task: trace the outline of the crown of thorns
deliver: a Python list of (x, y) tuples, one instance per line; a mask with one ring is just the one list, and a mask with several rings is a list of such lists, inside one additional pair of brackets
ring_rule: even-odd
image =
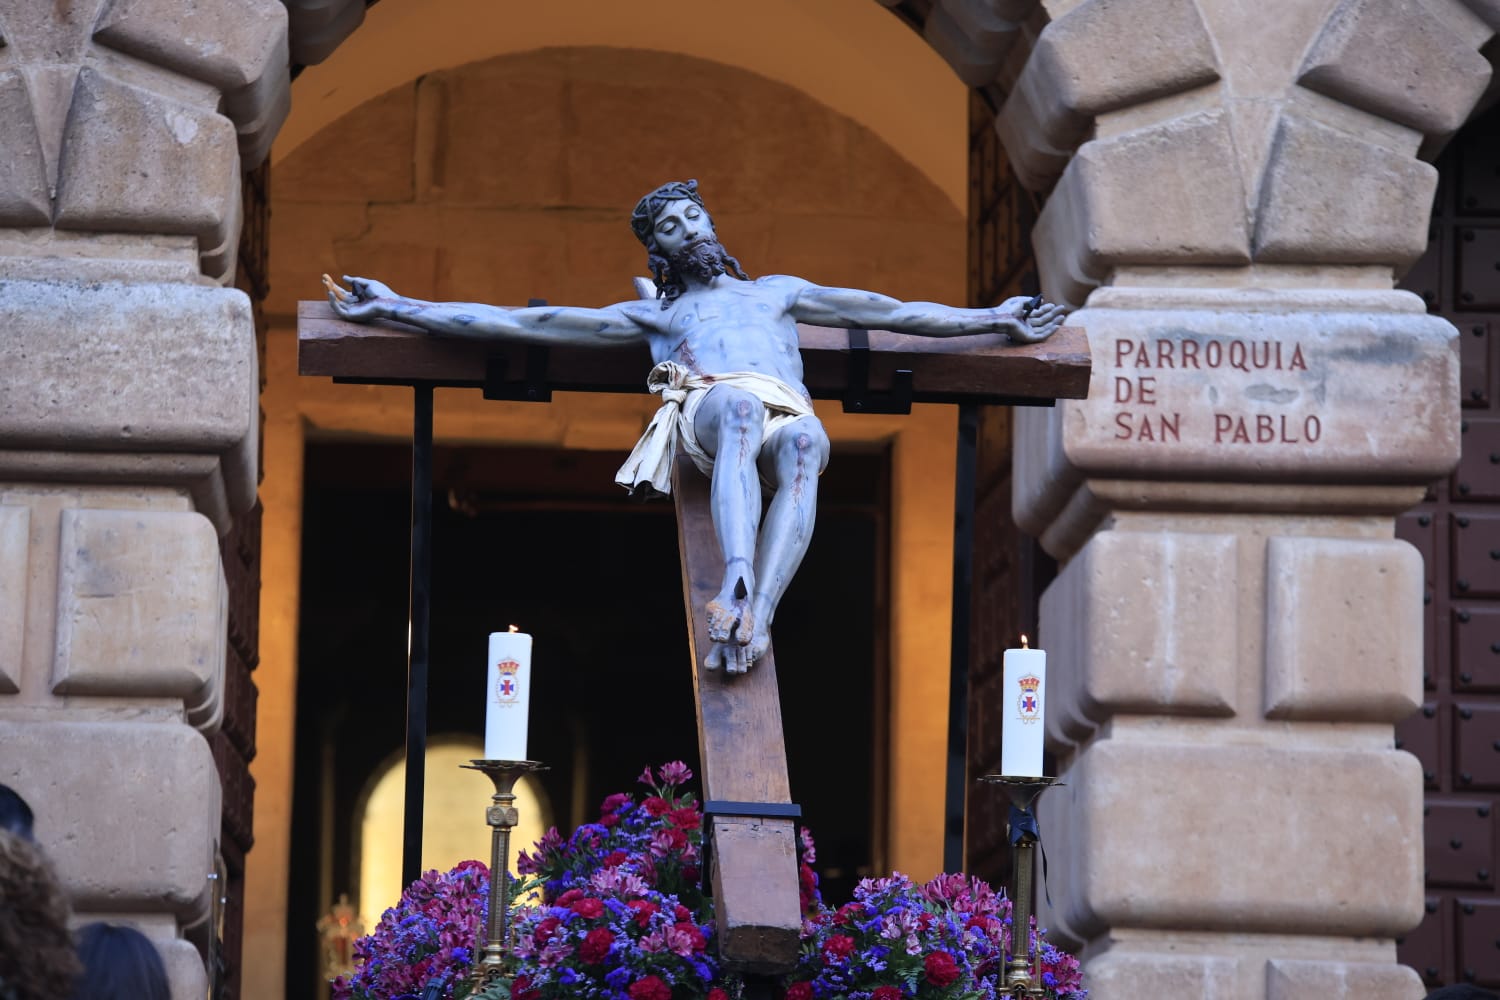
[(683, 182), (671, 182), (663, 185), (646, 195), (639, 201), (632, 214), (631, 223), (632, 229), (641, 243), (649, 248), (651, 244), (655, 218), (664, 206), (673, 201), (685, 199), (690, 200), (703, 209), (704, 203), (698, 193), (696, 178)]

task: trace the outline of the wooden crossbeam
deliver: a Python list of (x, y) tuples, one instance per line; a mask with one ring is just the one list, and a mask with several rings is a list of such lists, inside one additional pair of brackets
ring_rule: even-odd
[[(710, 645), (704, 609), (722, 582), (724, 562), (712, 521), (709, 481), (681, 451), (675, 461), (673, 485), (699, 733), (702, 789), (705, 801), (722, 800), (749, 803), (791, 803), (790, 790), (774, 656), (770, 648), (747, 674), (730, 676), (724, 670), (708, 671), (701, 666)], [(712, 846), (712, 883), (720, 955), (726, 963), (745, 972), (788, 973), (796, 963), (801, 922), (794, 824), (790, 819), (722, 817), (711, 817), (706, 835)]]
[[(1000, 334), (940, 339), (870, 330), (867, 389), (877, 393), (891, 389), (897, 370), (911, 371), (913, 402), (1046, 403), (1058, 398), (1085, 398), (1088, 388), (1091, 361), (1083, 329), (1064, 327), (1042, 344), (1012, 345)], [(338, 319), (325, 300), (299, 302), (299, 373), (362, 382), (410, 384), (416, 379), (442, 385), (475, 387), (485, 385), (487, 373), (502, 371), (507, 382), (520, 383), (526, 376), (529, 360), (525, 344), (432, 336), (394, 322), (352, 323)], [(642, 392), (651, 361), (644, 346), (624, 348), (548, 347), (543, 372), (546, 388), (560, 391)], [(849, 334), (847, 330), (798, 325), (807, 387), (815, 398), (843, 398), (852, 390)]]

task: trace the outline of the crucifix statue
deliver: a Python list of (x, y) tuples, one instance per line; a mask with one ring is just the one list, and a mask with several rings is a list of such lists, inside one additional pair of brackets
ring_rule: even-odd
[[(679, 446), (710, 480), (711, 513), (724, 564), (722, 584), (704, 608), (711, 645), (703, 666), (743, 675), (767, 651), (776, 608), (807, 549), (815, 521), (818, 477), (828, 462), (829, 443), (804, 384), (797, 323), (836, 327), (873, 327), (932, 338), (1001, 332), (1017, 343), (1034, 343), (1051, 335), (1063, 323), (1064, 308), (1021, 295), (989, 309), (970, 309), (923, 302), (905, 302), (868, 291), (820, 286), (795, 276), (773, 275), (751, 280), (721, 245), (694, 180), (666, 184), (640, 199), (631, 218), (632, 230), (645, 247), (656, 288), (655, 298), (595, 308), (545, 306), (511, 309), (483, 304), (426, 302), (401, 296), (376, 280), (346, 276), (350, 292), (328, 282), (329, 301), (339, 318), (356, 321), (394, 319), (437, 334), (474, 338), (499, 338), (549, 345), (604, 346), (644, 341), (654, 363), (647, 386), (663, 403), (616, 479), (633, 492), (670, 493), (673, 455)], [(770, 498), (762, 519), (763, 494)]]

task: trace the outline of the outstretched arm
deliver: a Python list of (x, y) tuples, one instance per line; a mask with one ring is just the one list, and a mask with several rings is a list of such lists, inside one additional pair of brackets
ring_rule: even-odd
[(432, 303), (399, 295), (382, 283), (364, 278), (345, 276), (351, 291), (345, 291), (325, 276), (329, 301), (336, 314), (347, 320), (364, 323), (376, 319), (393, 319), (438, 334), (474, 338), (496, 338), (546, 344), (564, 344), (584, 346), (606, 346), (637, 340), (645, 336), (646, 328), (638, 319), (646, 318), (638, 302), (628, 302), (601, 308), (561, 307), (531, 307), (510, 309), (479, 303)]
[(1065, 313), (1062, 306), (1026, 296), (1014, 297), (993, 308), (983, 309), (958, 308), (930, 302), (905, 302), (876, 293), (854, 289), (832, 288), (800, 283), (789, 311), (797, 321), (824, 326), (862, 326), (932, 337), (947, 337), (1001, 332), (1017, 343), (1031, 343), (1043, 340), (1061, 326)]

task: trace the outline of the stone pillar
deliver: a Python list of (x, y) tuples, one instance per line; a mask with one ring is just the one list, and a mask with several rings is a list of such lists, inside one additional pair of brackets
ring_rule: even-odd
[(240, 228), (240, 171), (262, 158), (288, 107), (287, 12), (277, 0), (99, 0), (63, 5), (0, 0), (0, 290), (0, 756), (0, 780), (16, 788), (36, 810), (36, 836), (61, 873), (78, 919), (134, 923), (160, 944), (178, 998), (204, 996), (213, 938), (221, 787), (206, 737), (217, 729), (223, 714), (227, 600), (219, 539), (254, 501), (257, 471), (257, 362), (250, 302), (231, 287)]
[(1493, 27), (1457, 1), (1412, 5), (1363, 0), (1278, 5), (1275, 13), (1225, 0), (1089, 0), (1059, 7), (1015, 78), (997, 125), (1023, 181), (1051, 190), (1034, 237), (1046, 293), (1079, 305), (1096, 367), (1089, 399), (1016, 415), (1016, 517), (1062, 564), (1041, 605), (1041, 639), (1051, 654), (1048, 739), (1066, 785), (1043, 798), (1041, 822), (1051, 860), (1051, 902), (1039, 921), (1081, 948), (1094, 997), (1413, 1000), (1424, 992), (1416, 973), (1397, 964), (1394, 941), (1422, 916), (1422, 778), (1416, 759), (1393, 748), (1393, 726), (1421, 702), (1422, 568), (1417, 552), (1394, 538), (1394, 518), (1458, 459), (1458, 362), (1455, 332), (1392, 282), (1422, 252), (1436, 172), (1418, 158), (1461, 124), (1490, 77), (1480, 49)]

